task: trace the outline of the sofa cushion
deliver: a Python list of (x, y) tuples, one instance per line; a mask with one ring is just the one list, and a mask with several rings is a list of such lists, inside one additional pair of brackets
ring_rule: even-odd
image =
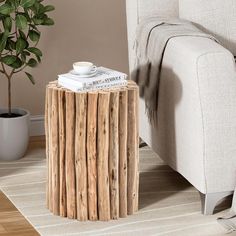
[(228, 49), (236, 56), (236, 0), (179, 0), (179, 14), (180, 18), (186, 19), (198, 24), (201, 29), (207, 32), (212, 34)]
[(145, 18), (146, 17), (154, 16), (165, 17), (178, 17), (179, 15), (178, 5), (179, 1), (177, 0), (136, 0), (138, 3), (138, 10), (139, 20), (141, 20)]

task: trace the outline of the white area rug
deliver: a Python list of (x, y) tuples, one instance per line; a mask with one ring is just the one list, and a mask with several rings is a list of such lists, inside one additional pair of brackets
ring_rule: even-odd
[(45, 201), (46, 165), (44, 146), (34, 143), (26, 157), (19, 161), (9, 163), (5, 162), (0, 162), (0, 188), (40, 234), (44, 236), (64, 236), (89, 235), (96, 236), (105, 235), (140, 236), (156, 235), (195, 236), (216, 236), (224, 235), (225, 231), (220, 227), (216, 221), (217, 216), (224, 215), (224, 211), (212, 216), (203, 216), (200, 212), (200, 198), (197, 190), (190, 185), (186, 180), (163, 163), (159, 157), (146, 147), (140, 150), (140, 197), (139, 212), (134, 215), (127, 218), (116, 221), (104, 222), (81, 222), (66, 219), (52, 215), (46, 208)]

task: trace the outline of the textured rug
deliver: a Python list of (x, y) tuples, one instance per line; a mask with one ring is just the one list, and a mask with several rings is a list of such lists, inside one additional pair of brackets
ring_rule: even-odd
[(91, 235), (95, 236), (108, 235), (136, 236), (143, 235), (164, 235), (187, 236), (191, 235), (202, 236), (217, 236), (224, 235), (225, 231), (216, 221), (217, 217), (224, 215), (227, 210), (211, 216), (203, 216), (200, 212), (200, 197), (196, 189), (189, 184), (183, 177), (175, 172), (163, 163), (160, 158), (147, 147), (140, 148), (140, 195), (139, 212), (134, 215), (127, 218), (116, 221), (104, 222), (79, 222), (74, 220), (70, 220), (54, 216), (46, 209), (45, 204), (46, 163), (45, 156), (45, 149), (42, 142), (33, 142), (29, 151), (25, 158), (14, 162), (0, 162), (0, 188), (18, 209), (41, 235), (46, 236), (62, 236)]

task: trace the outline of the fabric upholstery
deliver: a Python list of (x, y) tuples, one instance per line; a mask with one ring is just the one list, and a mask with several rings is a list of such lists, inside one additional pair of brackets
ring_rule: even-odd
[(131, 69), (132, 68), (134, 67), (135, 56), (135, 52), (133, 49), (137, 24), (145, 18), (145, 17), (154, 15), (158, 16), (173, 17), (179, 17), (178, 0), (126, 0), (127, 23), (127, 24), (128, 32), (129, 59), (129, 64)]
[(180, 18), (183, 18), (194, 22), (198, 24), (201, 28), (209, 33), (211, 33), (218, 38), (224, 46), (228, 49), (236, 56), (236, 0), (179, 0), (179, 14)]
[(132, 75), (132, 79), (138, 84), (140, 93), (140, 97), (144, 98), (146, 104), (147, 114), (149, 116), (150, 120), (154, 120), (156, 113), (158, 109), (158, 99), (161, 67), (162, 63), (163, 55), (170, 39), (176, 37), (190, 36), (195, 37), (203, 37), (211, 39), (216, 42), (218, 42), (216, 38), (209, 34), (207, 34), (200, 30), (192, 23), (188, 21), (177, 18), (173, 19), (169, 19), (158, 17), (149, 17), (144, 20), (139, 24), (137, 28), (136, 39), (136, 52), (137, 58), (134, 72)]
[(140, 22), (144, 17), (156, 16), (163, 17), (161, 16), (168, 17), (173, 17), (173, 16), (177, 17), (179, 14), (178, 4), (178, 0), (139, 0), (138, 3), (138, 15)]
[[(229, 191), (233, 191), (236, 184), (236, 95), (236, 67), (232, 55), (228, 50), (211, 40), (191, 37), (171, 38), (164, 55), (160, 87), (158, 121), (156, 125), (150, 125), (146, 114), (144, 101), (140, 98), (140, 137), (170, 165), (187, 179), (200, 191), (205, 194)], [(236, 13), (235, 6), (235, 0), (180, 0), (180, 15), (186, 19), (195, 20), (205, 28), (216, 31), (218, 24), (221, 31), (225, 26), (231, 33), (218, 31), (221, 37), (225, 39), (224, 43), (230, 50), (234, 52), (233, 44), (236, 39), (234, 27), (231, 22)], [(135, 52), (133, 48), (137, 23), (149, 14), (165, 14), (160, 3), (173, 9), (166, 12), (166, 17), (179, 15), (175, 10), (178, 5), (177, 0), (171, 4), (169, 0), (126, 0), (127, 6), (127, 21), (129, 48), (130, 74), (134, 70)], [(206, 17), (199, 15), (200, 4), (205, 5), (202, 9)], [(218, 11), (221, 15), (224, 8), (226, 13), (218, 18)], [(187, 5), (193, 3), (197, 4), (190, 9)], [(219, 21), (222, 17), (226, 25), (222, 27), (223, 21)], [(217, 4), (227, 4), (218, 8)], [(228, 22), (227, 17), (232, 18)], [(231, 43), (227, 43), (230, 38)], [(215, 26), (215, 20), (218, 22)]]
[(160, 89), (159, 106), (157, 127), (151, 126), (145, 114), (144, 102), (141, 99), (140, 124), (140, 135), (169, 165), (180, 173), (200, 191), (203, 193), (211, 193), (229, 191), (234, 189), (236, 182), (236, 108), (236, 74), (234, 62), (231, 54), (221, 46), (211, 40), (203, 38), (185, 37), (171, 39), (168, 45), (164, 56)]

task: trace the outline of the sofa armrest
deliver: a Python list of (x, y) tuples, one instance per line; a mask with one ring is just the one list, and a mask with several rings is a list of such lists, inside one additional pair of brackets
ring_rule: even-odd
[[(203, 129), (204, 141), (204, 159), (205, 177), (207, 181), (206, 188), (211, 192), (218, 192), (219, 188), (228, 187), (227, 191), (231, 191), (236, 182), (236, 69), (233, 55), (227, 50), (217, 45), (217, 51), (209, 51), (201, 55), (197, 59), (197, 78), (199, 97), (201, 105)], [(221, 178), (221, 182), (217, 180)], [(226, 176), (223, 179), (222, 176)]]
[(186, 36), (171, 39), (166, 49), (163, 62), (162, 74), (160, 92), (158, 118), (158, 129), (150, 137), (157, 137), (157, 150), (164, 159), (175, 169), (183, 175), (196, 187), (203, 193), (226, 191), (233, 190), (236, 180), (236, 73), (235, 64), (233, 56), (229, 51), (210, 39)]

